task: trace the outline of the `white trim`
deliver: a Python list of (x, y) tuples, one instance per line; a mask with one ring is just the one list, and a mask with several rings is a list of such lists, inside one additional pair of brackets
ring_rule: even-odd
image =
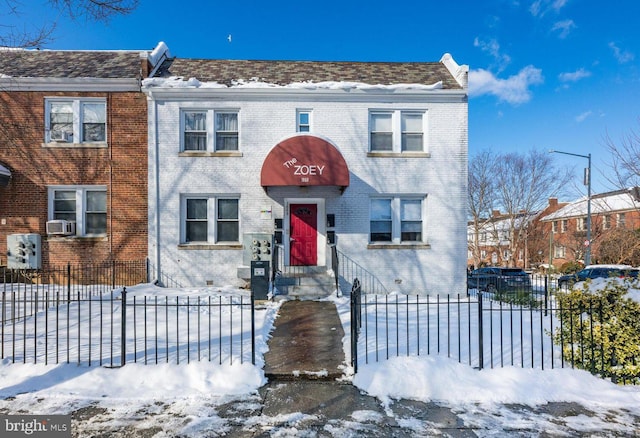
[(76, 92), (122, 92), (141, 91), (140, 82), (138, 79), (130, 78), (114, 78), (110, 79), (96, 78), (13, 78), (0, 78), (0, 88), (6, 91), (53, 91)]
[[(109, 110), (106, 97), (90, 97), (68, 96), (46, 96), (44, 99), (45, 104), (44, 125), (45, 130), (44, 135), (44, 143), (57, 145), (57, 141), (51, 139), (51, 106), (55, 103), (70, 103), (72, 110), (72, 132), (68, 140), (62, 142), (61, 146), (72, 145), (76, 146), (81, 145), (91, 146), (100, 145), (107, 146), (107, 141), (109, 133), (108, 118), (109, 120)], [(105, 130), (104, 140), (99, 141), (83, 141), (84, 128), (83, 111), (83, 105), (88, 103), (97, 103), (104, 104), (105, 118), (104, 122)]]
[(232, 99), (236, 101), (262, 99), (282, 98), (291, 99), (311, 99), (315, 102), (360, 102), (397, 103), (400, 98), (403, 103), (423, 102), (436, 103), (440, 102), (455, 103), (466, 103), (468, 94), (465, 90), (419, 90), (415, 89), (399, 90), (333, 90), (277, 88), (261, 88), (257, 89), (237, 88), (207, 88), (203, 87), (197, 88), (166, 88), (155, 86), (148, 87), (142, 86), (141, 91), (154, 99), (173, 100)]
[[(76, 232), (78, 237), (104, 237), (108, 235), (109, 227), (109, 223), (107, 222), (104, 234), (86, 234), (85, 216), (87, 211), (86, 207), (86, 192), (91, 191), (108, 193), (107, 185), (51, 185), (47, 187), (48, 196), (47, 221), (54, 220), (54, 216), (55, 207), (54, 203), (56, 191), (75, 191), (76, 213)], [(106, 209), (107, 221), (109, 216), (109, 203), (107, 198)]]

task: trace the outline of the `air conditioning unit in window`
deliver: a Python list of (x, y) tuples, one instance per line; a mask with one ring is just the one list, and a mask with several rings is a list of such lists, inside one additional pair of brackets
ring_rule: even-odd
[(71, 221), (61, 220), (52, 220), (46, 222), (46, 233), (49, 235), (62, 235), (64, 236), (75, 235), (76, 229), (76, 223)]
[(73, 134), (69, 132), (65, 131), (56, 131), (52, 130), (51, 132), (50, 130), (50, 137), (51, 141), (58, 142), (72, 142), (72, 138)]

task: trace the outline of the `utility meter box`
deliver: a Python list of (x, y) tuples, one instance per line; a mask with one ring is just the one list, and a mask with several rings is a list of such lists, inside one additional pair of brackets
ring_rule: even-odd
[(31, 234), (11, 234), (7, 236), (7, 267), (11, 269), (41, 269), (41, 235), (33, 233)]
[(268, 300), (269, 284), (269, 273), (270, 265), (269, 261), (251, 261), (251, 289), (252, 297), (256, 300)]
[(249, 266), (252, 261), (271, 261), (273, 252), (273, 235), (266, 233), (247, 233), (243, 235), (243, 266)]

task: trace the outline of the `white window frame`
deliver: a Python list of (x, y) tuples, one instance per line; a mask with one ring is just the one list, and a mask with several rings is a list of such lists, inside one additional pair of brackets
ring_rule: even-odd
[(76, 236), (89, 237), (103, 237), (107, 235), (108, 229), (108, 198), (105, 204), (105, 229), (104, 233), (97, 233), (91, 234), (87, 233), (86, 215), (91, 212), (87, 211), (87, 201), (86, 196), (87, 192), (104, 192), (107, 196), (107, 187), (102, 185), (84, 185), (80, 186), (74, 185), (69, 186), (48, 186), (48, 220), (55, 220), (55, 193), (59, 191), (75, 191), (75, 198), (76, 208), (75, 212), (76, 232)]
[(602, 216), (602, 226), (603, 230), (607, 230), (611, 228), (611, 215), (607, 214)]
[[(241, 127), (240, 110), (235, 108), (221, 108), (217, 109), (193, 108), (185, 108), (180, 108), (180, 152), (195, 153), (235, 153), (241, 151)], [(206, 113), (206, 146), (205, 150), (185, 150), (185, 133), (186, 125), (185, 118), (188, 113)], [(216, 143), (216, 119), (218, 114), (235, 114), (237, 118), (237, 149), (231, 149), (218, 150)]]
[[(406, 245), (417, 244), (422, 244), (426, 243), (426, 195), (388, 195), (386, 196), (376, 196), (370, 198), (369, 207), (369, 219), (368, 240), (370, 244), (378, 245), (393, 244), (402, 244)], [(389, 200), (391, 207), (391, 241), (382, 241), (378, 240), (374, 241), (371, 239), (372, 205), (372, 200)], [(420, 240), (402, 240), (402, 226), (401, 207), (402, 201), (420, 201), (420, 215), (421, 228), (420, 232), (421, 236)]]
[(616, 226), (618, 228), (626, 228), (626, 217), (625, 213), (617, 213)]
[[(73, 145), (106, 146), (108, 137), (108, 111), (106, 98), (64, 97), (45, 97), (45, 130), (44, 137), (47, 144), (60, 146)], [(105, 118), (104, 123), (105, 129), (104, 140), (94, 141), (83, 141), (84, 114), (83, 107), (86, 104), (95, 104), (100, 103), (104, 105), (104, 110)], [(67, 138), (52, 140), (51, 135), (51, 106), (56, 103), (67, 103), (71, 104), (73, 113), (72, 128), (72, 133)]]
[[(296, 112), (296, 132), (303, 133), (312, 132), (312, 110), (306, 109), (297, 109)], [(302, 122), (301, 117), (306, 114), (308, 120), (306, 124)]]
[[(180, 217), (180, 242), (187, 245), (192, 244), (236, 244), (240, 243), (241, 226), (240, 201), (240, 195), (214, 194), (184, 194), (181, 196)], [(207, 199), (207, 241), (187, 241), (187, 199)], [(227, 241), (218, 240), (218, 224), (223, 221), (226, 222), (229, 220), (218, 219), (218, 200), (235, 200), (238, 204), (238, 218), (235, 220), (238, 224), (238, 231), (237, 240)]]
[(566, 247), (562, 245), (555, 244), (554, 247), (554, 258), (562, 258), (562, 259), (566, 258)]
[(557, 233), (558, 231), (558, 221), (556, 220), (557, 221), (552, 221), (552, 231), (553, 233)]
[(585, 231), (586, 229), (586, 218), (584, 217), (580, 217), (576, 219), (576, 230), (579, 231)]
[[(370, 109), (369, 115), (368, 141), (369, 145), (368, 149), (370, 153), (388, 153), (399, 154), (426, 153), (428, 150), (427, 132), (428, 134), (428, 111), (417, 109), (406, 110)], [(404, 150), (403, 137), (403, 115), (420, 115), (422, 118), (422, 148), (419, 150)], [(391, 150), (379, 150), (373, 149), (372, 135), (374, 134), (373, 127), (373, 117), (376, 115), (391, 115), (391, 135), (392, 139)], [(418, 133), (417, 131), (407, 132), (407, 134), (414, 134)]]
[(568, 220), (566, 219), (562, 219), (561, 222), (561, 233), (566, 233), (568, 229)]

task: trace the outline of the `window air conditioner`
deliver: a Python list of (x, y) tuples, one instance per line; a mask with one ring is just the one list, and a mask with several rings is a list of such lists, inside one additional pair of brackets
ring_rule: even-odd
[(51, 132), (50, 130), (50, 137), (51, 141), (60, 142), (72, 142), (72, 138), (73, 134), (69, 132), (65, 131), (57, 131), (52, 130)]
[(75, 226), (75, 222), (63, 220), (52, 220), (46, 222), (46, 231), (48, 235), (63, 235), (67, 236), (70, 235), (74, 235), (76, 231)]

